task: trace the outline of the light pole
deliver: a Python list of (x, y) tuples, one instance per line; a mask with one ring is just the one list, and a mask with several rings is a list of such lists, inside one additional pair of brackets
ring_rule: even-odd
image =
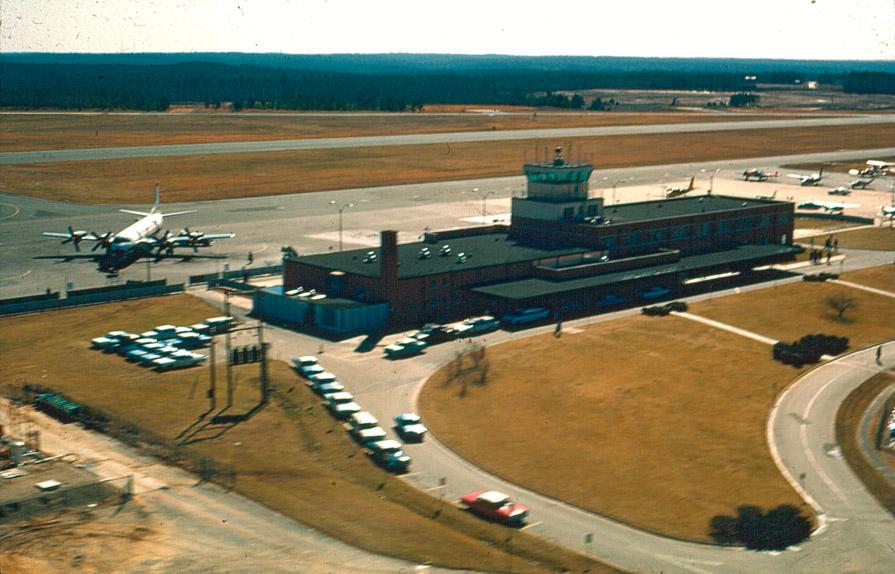
[(710, 185), (708, 191), (709, 196), (712, 193), (713, 189), (713, 181), (714, 177), (720, 170), (720, 168), (713, 171), (710, 176)]
[[(487, 223), (486, 219), (487, 215), (486, 206), (486, 200), (488, 196), (492, 195), (495, 191), (487, 191), (482, 196), (482, 220), (483, 224)], [(475, 187), (475, 191), (479, 190)]]
[[(354, 203), (347, 203), (338, 208), (338, 236), (339, 238), (338, 243), (339, 247), (339, 251), (342, 251), (343, 245), (343, 225), (342, 214), (345, 209), (353, 207)], [(337, 203), (331, 200), (329, 205), (334, 205)]]
[(622, 179), (622, 180), (615, 181), (612, 186), (612, 204), (616, 204), (616, 188), (619, 183), (623, 183), (627, 180)]

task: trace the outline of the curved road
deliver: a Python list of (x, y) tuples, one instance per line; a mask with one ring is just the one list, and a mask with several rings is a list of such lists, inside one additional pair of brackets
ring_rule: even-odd
[(895, 114), (885, 115), (857, 115), (848, 117), (696, 123), (520, 130), (467, 132), (307, 139), (142, 146), (14, 152), (0, 153), (0, 165), (68, 161), (95, 160), (261, 152), (287, 151), (448, 143), (518, 140), (538, 138), (558, 138), (642, 134), (677, 133), (827, 126), (847, 126), (895, 123)]
[[(784, 552), (754, 552), (679, 541), (645, 532), (550, 498), (489, 474), (457, 455), (432, 436), (423, 444), (406, 446), (415, 461), (407, 480), (450, 501), (469, 491), (483, 487), (501, 489), (532, 508), (531, 533), (600, 558), (632, 572), (895, 572), (895, 519), (879, 507), (835, 450), (834, 424), (837, 407), (849, 392), (884, 367), (875, 364), (873, 348), (836, 359), (807, 373), (780, 397), (769, 419), (768, 436), (783, 473), (818, 511), (822, 525), (808, 542)], [(363, 405), (381, 420), (384, 427), (393, 415), (416, 408), (416, 396), (429, 375), (455, 355), (457, 344), (442, 344), (411, 360), (389, 362), (381, 359), (377, 348), (367, 354), (360, 354), (344, 344), (327, 347), (320, 361), (341, 379)], [(285, 357), (316, 352), (318, 348), (309, 348), (310, 340), (297, 341), (295, 335), (271, 328), (278, 355)], [(482, 337), (487, 344), (551, 330), (549, 326), (514, 334), (494, 333)], [(580, 320), (591, 323), (640, 312), (636, 309)], [(883, 364), (895, 363), (895, 342), (888, 344), (883, 354)], [(585, 544), (585, 535), (593, 533), (593, 543)], [(438, 486), (442, 478), (447, 479), (444, 487)]]

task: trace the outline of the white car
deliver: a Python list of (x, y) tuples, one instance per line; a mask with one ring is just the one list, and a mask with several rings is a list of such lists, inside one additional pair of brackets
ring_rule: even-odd
[(461, 336), (466, 335), (486, 332), (498, 328), (499, 322), (495, 317), (488, 315), (484, 315), (479, 317), (469, 318), (464, 321), (456, 327), (460, 332)]

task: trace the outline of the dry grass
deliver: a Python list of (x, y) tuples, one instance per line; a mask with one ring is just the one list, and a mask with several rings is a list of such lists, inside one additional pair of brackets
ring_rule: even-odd
[[(874, 250), (895, 251), (895, 228), (888, 226), (881, 227), (865, 228), (859, 229), (836, 232), (834, 236), (838, 241), (839, 248), (852, 249), (863, 249)], [(803, 237), (798, 240), (803, 243), (809, 238)], [(822, 237), (826, 238), (826, 234), (820, 234), (813, 237)]]
[[(689, 307), (692, 313), (730, 324), (779, 340), (792, 341), (810, 333), (821, 333), (849, 337), (851, 348), (857, 348), (895, 337), (895, 307), (891, 298), (832, 283), (802, 282), (743, 293), (736, 296), (713, 299), (693, 304)], [(824, 303), (827, 298), (835, 295), (847, 295), (855, 300), (856, 307), (845, 312), (844, 320), (837, 320), (835, 311)], [(837, 270), (835, 266), (820, 268), (826, 269)]]
[(795, 229), (817, 229), (830, 230), (841, 229), (859, 226), (862, 224), (853, 222), (833, 219), (828, 219), (804, 217), (796, 217), (794, 221)]
[[(735, 117), (688, 113), (570, 112), (532, 115), (527, 113), (493, 115), (473, 113), (447, 115), (427, 114), (338, 114), (324, 115), (280, 114), (258, 115), (250, 113), (187, 114), (85, 115), (60, 114), (56, 115), (4, 115), (0, 127), (0, 148), (9, 151), (244, 141), (476, 131), (585, 127), (652, 124), (701, 123), (783, 118), (788, 116), (758, 114)], [(446, 109), (433, 111), (460, 112), (477, 106), (462, 106), (463, 109)]]
[(891, 291), (895, 291), (895, 265), (883, 265), (881, 266), (867, 268), (847, 273), (842, 276), (842, 279), (868, 286)]
[[(278, 390), (272, 403), (253, 417), (215, 438), (217, 428), (199, 432), (191, 448), (237, 467), (237, 491), (306, 524), (364, 549), (421, 563), (428, 562), (449, 567), (502, 571), (509, 561), (501, 546), (508, 534), (505, 528), (482, 522), (448, 504), (439, 514), (442, 503), (375, 467), (284, 363), (273, 363), (270, 372)], [(3, 350), (0, 375), (3, 381), (46, 385), (82, 403), (97, 407), (173, 439), (206, 409), (207, 368), (158, 374), (124, 362), (120, 357), (88, 350), (89, 338), (115, 328), (142, 330), (163, 322), (189, 324), (220, 312), (190, 297), (181, 295), (2, 319), (0, 323), (0, 346)], [(609, 568), (520, 532), (513, 532), (514, 571), (543, 572), (556, 568), (610, 572)], [(243, 412), (257, 401), (257, 364), (235, 368), (238, 388), (233, 412)], [(219, 401), (223, 399), (223, 368), (218, 377)]]
[[(871, 494), (891, 513), (895, 513), (895, 485), (878, 471), (872, 462), (868, 460), (859, 444), (858, 434), (861, 420), (873, 400), (888, 387), (895, 383), (895, 375), (884, 372), (876, 375), (849, 394), (837, 412), (836, 423), (836, 434), (837, 440), (849, 465)], [(879, 453), (891, 467), (895, 457), (891, 452), (879, 451)], [(869, 437), (865, 437), (871, 445), (876, 443), (876, 427), (872, 425)], [(875, 421), (880, 419), (877, 411)]]
[(733, 514), (737, 505), (756, 504), (767, 508), (788, 502), (810, 511), (779, 473), (768, 452), (765, 437), (766, 416), (777, 394), (798, 372), (771, 360), (770, 348), (758, 342), (708, 328), (683, 319), (635, 317), (596, 325), (558, 339), (548, 334), (488, 348), (492, 368), (486, 385), (469, 384), (465, 398), (459, 395), (460, 382), (447, 380), (449, 369), (442, 369), (428, 382), (421, 395), (421, 409), (432, 431), (461, 455), (499, 475), (543, 493), (647, 529), (687, 539), (708, 541), (709, 519), (718, 514)]
[[(522, 162), (532, 160), (535, 144), (548, 145), (565, 142), (526, 140), (514, 141), (357, 148), (346, 150), (312, 150), (289, 152), (240, 154), (7, 165), (0, 181), (0, 191), (48, 199), (90, 203), (145, 203), (156, 180), (162, 182), (166, 201), (186, 201), (295, 193), (409, 183), (520, 175)], [(883, 125), (851, 130), (821, 128), (617, 136), (572, 139), (576, 156), (594, 158), (599, 168), (660, 164), (854, 148), (883, 145), (895, 139), (895, 126)]]

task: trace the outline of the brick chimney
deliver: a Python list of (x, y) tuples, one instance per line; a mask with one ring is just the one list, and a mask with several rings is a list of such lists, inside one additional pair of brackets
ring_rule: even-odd
[(389, 295), (393, 295), (397, 287), (398, 271), (397, 231), (393, 230), (386, 230), (381, 232), (380, 239), (380, 276), (383, 281), (384, 287)]

